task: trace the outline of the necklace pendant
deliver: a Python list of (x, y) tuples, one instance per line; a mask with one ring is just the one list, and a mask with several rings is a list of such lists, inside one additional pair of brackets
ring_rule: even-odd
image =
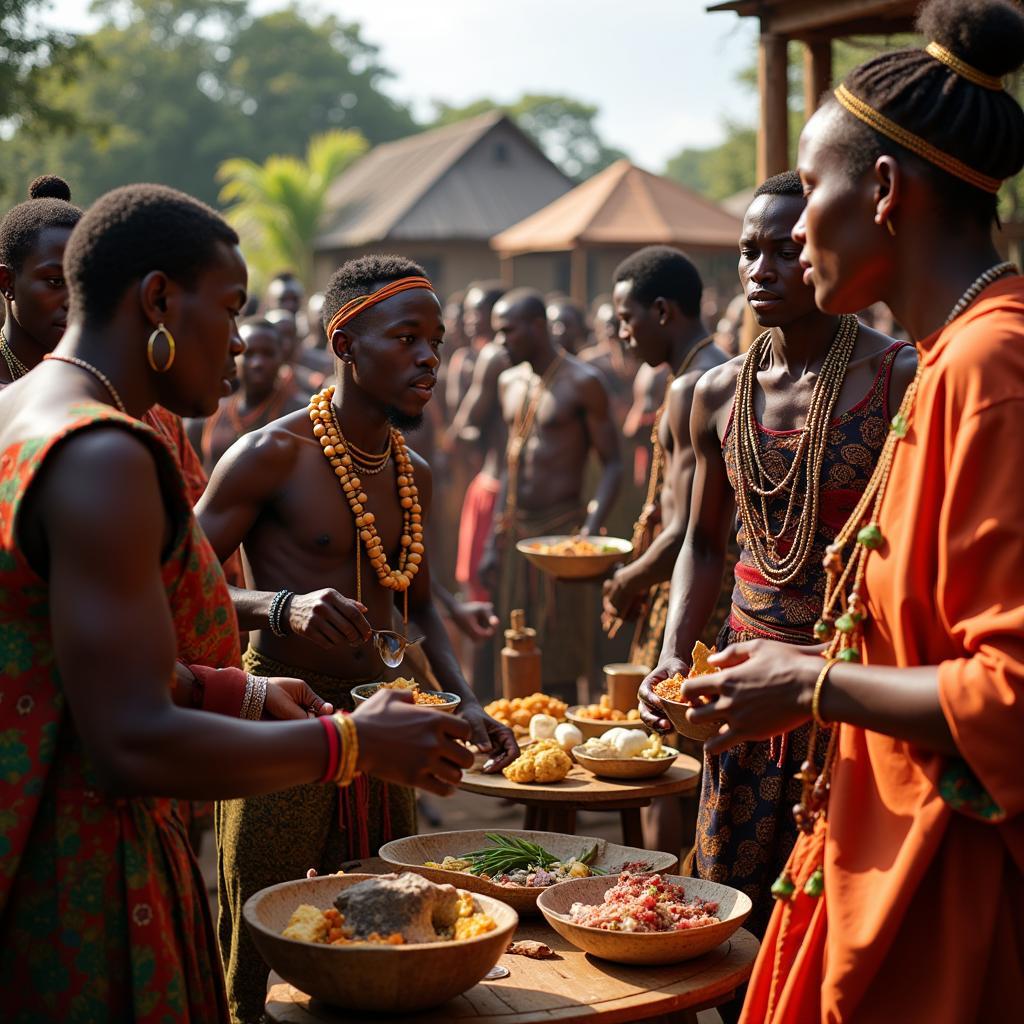
[(899, 440), (905, 438), (909, 428), (909, 423), (906, 416), (898, 412), (892, 419), (890, 424), (892, 432)]
[(876, 550), (881, 546), (884, 541), (884, 537), (878, 523), (871, 523), (860, 530), (857, 535), (856, 542), (869, 550)]
[(803, 888), (804, 893), (813, 898), (817, 898), (822, 895), (824, 888), (824, 883), (823, 870), (819, 866), (809, 877)]
[(771, 894), (775, 899), (786, 901), (790, 899), (795, 892), (795, 885), (788, 871), (784, 869), (778, 877), (771, 887)]

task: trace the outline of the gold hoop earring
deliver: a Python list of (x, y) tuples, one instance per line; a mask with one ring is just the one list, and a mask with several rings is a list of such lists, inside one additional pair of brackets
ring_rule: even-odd
[[(156, 373), (164, 373), (171, 369), (175, 359), (176, 349), (174, 338), (161, 321), (149, 337), (147, 347), (147, 358), (150, 366)], [(169, 347), (169, 355), (166, 364), (162, 367), (157, 366), (154, 356), (154, 349), (156, 340), (162, 333), (165, 337)]]
[(886, 227), (891, 237), (896, 238), (896, 231), (891, 219), (887, 219), (885, 222)]

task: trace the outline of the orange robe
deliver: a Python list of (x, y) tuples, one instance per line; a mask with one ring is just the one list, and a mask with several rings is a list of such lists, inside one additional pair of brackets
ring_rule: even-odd
[[(798, 842), (791, 867), (798, 895), (776, 906), (749, 989), (742, 1020), (751, 1024), (900, 1021), (936, 1024), (1024, 1021), (1024, 466), (1024, 277), (1012, 277), (990, 286), (964, 316), (919, 345), (924, 368), (909, 433), (897, 451), (879, 522), (887, 543), (869, 559), (865, 661), (898, 666), (938, 665), (939, 700), (962, 759), (944, 757), (877, 733), (842, 725), (827, 826)], [(825, 895), (815, 900), (800, 889), (824, 843)]]

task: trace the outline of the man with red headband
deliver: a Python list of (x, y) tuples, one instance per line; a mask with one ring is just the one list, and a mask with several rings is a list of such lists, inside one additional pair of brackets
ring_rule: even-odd
[[(337, 707), (351, 707), (351, 686), (383, 678), (384, 667), (372, 641), (371, 629), (391, 629), (396, 610), (409, 637), (424, 636), (423, 647), (441, 687), (462, 697), (460, 712), (473, 726), (473, 741), (489, 758), (484, 770), (498, 771), (518, 753), (511, 733), (486, 715), (463, 678), (432, 600), (429, 561), (423, 538), (431, 506), (432, 482), (428, 465), (406, 446), (402, 432), (416, 428), (433, 393), (444, 329), (441, 307), (421, 268), (403, 258), (371, 256), (346, 263), (330, 280), (322, 312), (336, 363), (337, 388), (326, 388), (311, 398), (308, 407), (243, 436), (220, 460), (197, 512), (206, 534), (220, 556), (241, 545), (251, 589), (234, 592), (241, 629), (251, 631), (245, 662), (254, 673), (283, 665)], [(273, 797), (224, 802), (218, 808), (220, 930), (230, 1003), (235, 1020), (254, 1021), (262, 1018), (267, 971), (241, 923), (244, 900), (267, 885), (301, 876), (310, 868), (333, 873), (346, 861), (373, 855), (384, 841), (416, 831), (413, 791), (362, 779), (337, 795), (319, 786), (300, 787)], [(460, 776), (452, 764), (452, 783)]]

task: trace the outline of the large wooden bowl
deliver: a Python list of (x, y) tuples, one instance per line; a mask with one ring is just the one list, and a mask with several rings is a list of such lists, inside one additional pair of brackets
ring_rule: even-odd
[(575, 924), (568, 918), (573, 903), (596, 905), (603, 902), (606, 891), (616, 883), (616, 876), (583, 878), (562, 883), (545, 892), (537, 902), (549, 925), (574, 946), (597, 957), (622, 964), (655, 965), (676, 963), (703, 955), (727, 940), (742, 924), (752, 908), (750, 897), (735, 889), (700, 879), (663, 875), (664, 880), (683, 885), (687, 898), (698, 897), (719, 902), (720, 923), (681, 931), (661, 933), (640, 933), (618, 932)]
[(584, 740), (600, 737), (607, 731), (615, 727), (634, 728), (648, 732), (652, 731), (639, 719), (630, 720), (626, 719), (617, 721), (592, 719), (583, 717), (579, 713), (583, 705), (576, 705), (567, 709), (565, 719), (578, 727)]
[(639, 757), (621, 758), (600, 758), (587, 756), (580, 745), (573, 748), (572, 753), (577, 763), (587, 770), (600, 777), (631, 779), (656, 777), (664, 773), (674, 764), (679, 752), (668, 746), (663, 749), (670, 752), (658, 759), (647, 759)]
[(692, 705), (659, 697), (665, 711), (666, 716), (679, 734), (689, 739), (702, 743), (717, 735), (723, 722), (719, 721), (700, 723), (692, 723), (687, 720), (686, 713)]
[(437, 1006), (475, 986), (502, 956), (518, 924), (518, 915), (510, 906), (486, 896), (474, 895), (479, 909), (493, 917), (498, 927), (484, 935), (466, 940), (392, 946), (378, 945), (329, 946), (283, 938), (281, 934), (297, 905), (308, 904), (327, 910), (342, 889), (379, 875), (354, 874), (328, 876), (285, 882), (259, 891), (244, 904), (243, 915), (257, 949), (270, 967), (296, 988), (323, 1002), (350, 1010), (405, 1014)]
[(541, 552), (537, 548), (542, 545), (553, 545), (572, 538), (565, 535), (552, 535), (525, 539), (518, 542), (516, 548), (529, 562), (544, 573), (559, 579), (589, 579), (603, 577), (617, 564), (628, 559), (633, 550), (632, 542), (623, 539), (599, 536), (588, 539), (607, 549), (604, 553), (592, 555), (554, 555)]
[[(485, 830), (468, 830), (412, 836), (392, 841), (381, 847), (378, 855), (396, 870), (413, 871), (437, 883), (445, 883), (498, 899), (524, 914), (537, 914), (537, 898), (549, 889), (569, 883), (560, 882), (551, 887), (504, 886), (467, 873), (424, 867), (426, 861), (442, 862), (446, 856), (457, 857), (489, 846)], [(672, 871), (678, 866), (678, 859), (671, 854), (617, 845), (598, 838), (555, 833), (501, 829), (500, 834), (523, 838), (538, 844), (559, 858), (578, 857), (596, 845), (597, 850), (591, 864), (616, 875), (623, 864), (643, 860), (656, 872)]]
[[(444, 699), (446, 703), (437, 705), (425, 704), (416, 705), (428, 710), (453, 713), (457, 710), (461, 703), (461, 697), (453, 693), (430, 690), (424, 691)], [(354, 686), (351, 691), (354, 705), (357, 706), (367, 701), (379, 691), (382, 684), (375, 682)]]

